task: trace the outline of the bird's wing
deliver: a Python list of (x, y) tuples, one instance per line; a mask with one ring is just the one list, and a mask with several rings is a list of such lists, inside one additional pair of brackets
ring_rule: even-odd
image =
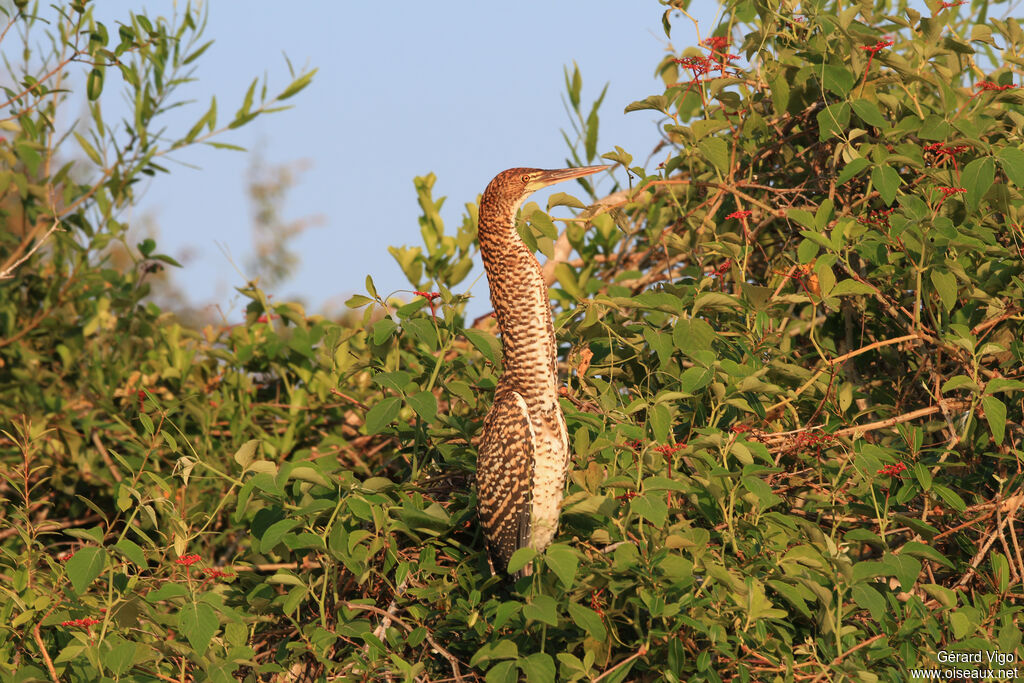
[(530, 522), (534, 453), (534, 431), (525, 401), (521, 395), (513, 391), (496, 393), (495, 402), (484, 421), (482, 438), (479, 447), (477, 475), (479, 516), (487, 537), (490, 553), (501, 569), (505, 570), (512, 555), (517, 549), (527, 546), (530, 538)]

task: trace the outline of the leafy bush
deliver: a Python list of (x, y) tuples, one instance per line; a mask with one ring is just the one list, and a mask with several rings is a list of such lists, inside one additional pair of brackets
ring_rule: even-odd
[[(58, 47), (119, 72), (143, 104), (125, 144), (94, 117), (85, 156), (53, 172), (55, 107), (65, 95), (45, 78), (10, 87), (4, 231), (0, 369), (5, 423), (2, 660), (21, 680), (178, 679), (623, 680), (906, 680), (912, 667), (936, 668), (939, 650), (985, 650), (1010, 661), (1020, 654), (1021, 549), (1022, 296), (1024, 185), (1018, 20), (987, 18), (988, 3), (936, 3), (929, 16), (879, 3), (806, 3), (798, 16), (767, 2), (730, 4), (711, 37), (658, 63), (666, 88), (627, 107), (664, 114), (663, 135), (648, 170), (621, 148), (603, 156), (624, 166), (630, 183), (604, 196), (583, 184), (593, 206), (559, 227), (535, 204), (524, 207), (521, 235), (549, 258), (566, 389), (563, 403), (574, 453), (559, 537), (540, 558), (521, 550), (514, 562), (535, 562), (538, 572), (517, 582), (489, 573), (474, 515), (474, 441), (500, 371), (500, 346), (491, 320), (470, 321), (458, 285), (472, 268), (476, 206), (453, 237), (440, 220), (432, 176), (417, 179), (423, 247), (391, 249), (416, 291), (410, 302), (369, 290), (349, 302), (364, 318), (338, 325), (250, 289), (245, 323), (194, 331), (144, 301), (146, 269), (160, 260), (152, 243), (139, 244), (132, 269), (109, 268), (102, 254), (125, 234), (116, 211), (131, 202), (131, 184), (166, 151), (199, 141), (209, 119), (170, 146), (145, 132), (195, 51), (183, 48), (198, 31), (191, 13), (176, 28), (133, 17), (116, 51), (87, 11), (67, 10)], [(572, 161), (597, 159), (597, 106), (584, 116), (581, 77), (567, 73), (568, 99), (581, 134)], [(663, 2), (665, 34), (685, 18), (686, 2)], [(258, 112), (248, 99), (232, 126)], [(585, 204), (556, 194), (551, 206)], [(303, 74), (280, 99), (309, 81)]]

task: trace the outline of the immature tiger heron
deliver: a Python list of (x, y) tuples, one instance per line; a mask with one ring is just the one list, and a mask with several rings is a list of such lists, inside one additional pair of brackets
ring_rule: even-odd
[[(497, 175), (487, 186), (479, 207), (479, 243), (490, 287), (492, 305), (502, 337), (504, 371), (497, 384), (493, 404), (484, 421), (478, 461), (478, 511), (494, 565), (505, 571), (514, 551), (527, 546), (542, 552), (550, 543), (556, 531), (569, 457), (567, 432), (557, 393), (556, 349), (549, 295), (538, 260), (516, 232), (516, 216), (519, 206), (534, 191), (556, 183), (596, 173), (611, 166), (594, 166), (559, 170), (512, 168)], [(517, 577), (532, 573), (529, 565), (516, 573)]]

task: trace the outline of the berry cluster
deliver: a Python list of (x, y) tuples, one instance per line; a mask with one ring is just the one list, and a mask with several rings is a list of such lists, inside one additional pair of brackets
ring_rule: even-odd
[(680, 444), (672, 445), (666, 444), (654, 448), (655, 451), (662, 454), (667, 458), (671, 458), (675, 452), (684, 448), (686, 444)]
[(208, 579), (232, 577), (236, 575), (232, 572), (226, 572), (218, 568), (203, 568), (202, 571)]
[(101, 620), (89, 617), (65, 621), (61, 622), (61, 626), (70, 627), (83, 627), (89, 629), (92, 625), (99, 624)]
[(795, 445), (796, 450), (804, 452), (809, 452), (814, 451), (816, 455), (820, 457), (822, 448), (827, 448), (835, 439), (834, 435), (818, 431), (814, 432), (803, 432), (797, 435)]
[(870, 225), (887, 228), (890, 228), (889, 217), (896, 209), (896, 206), (885, 210), (871, 210), (866, 217), (859, 217), (858, 220), (861, 224)]
[(892, 476), (899, 477), (901, 473), (908, 469), (904, 463), (900, 462), (895, 464), (884, 467), (878, 470), (877, 473), (881, 475)]
[(976, 84), (980, 89), (980, 90), (972, 95), (972, 99), (987, 91), (999, 92), (1019, 87), (1015, 84), (1007, 84), (1002, 86), (990, 81), (981, 81)]
[(431, 292), (413, 291), (414, 295), (423, 297), (428, 301), (432, 316), (436, 316), (435, 299), (440, 298), (440, 293), (436, 292)]

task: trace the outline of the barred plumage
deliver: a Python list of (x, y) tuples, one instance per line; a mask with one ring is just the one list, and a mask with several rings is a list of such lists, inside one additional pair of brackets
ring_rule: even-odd
[[(479, 209), (479, 242), (491, 292), (491, 299), (502, 338), (504, 372), (498, 382), (493, 405), (484, 422), (478, 462), (478, 512), (494, 563), (504, 571), (515, 550), (528, 546), (540, 551), (548, 546), (556, 532), (569, 455), (566, 427), (557, 396), (556, 349), (548, 293), (538, 260), (517, 235), (515, 224), (516, 213), (523, 200), (536, 190), (555, 183), (599, 172), (609, 165), (559, 170), (512, 168), (497, 175), (484, 192)], [(517, 575), (530, 574), (529, 565)]]

